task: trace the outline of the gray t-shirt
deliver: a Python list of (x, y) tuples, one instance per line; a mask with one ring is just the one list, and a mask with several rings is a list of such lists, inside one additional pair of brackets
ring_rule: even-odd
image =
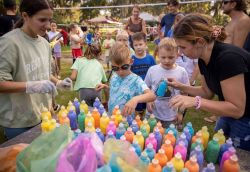
[[(45, 39), (39, 36), (36, 38), (32, 38), (19, 29), (16, 29), (0, 37), (0, 81), (7, 81), (24, 82), (28, 81), (49, 80), (50, 76), (51, 66), (50, 67), (51, 59), (51, 52), (49, 44)], [(51, 96), (48, 94), (27, 94), (24, 92), (20, 93), (4, 93), (0, 94), (0, 126), (12, 128), (19, 128), (30, 127), (36, 125), (40, 122), (40, 114), (41, 104), (48, 108), (51, 108)]]
[[(177, 65), (175, 68), (168, 70), (162, 67), (161, 64), (160, 64), (150, 67), (145, 78), (145, 82), (149, 88), (155, 92), (156, 92), (157, 89), (160, 82), (164, 79), (170, 78), (174, 78), (178, 81), (184, 84), (188, 84), (189, 86), (189, 80), (188, 75), (184, 68)], [(173, 96), (181, 94), (180, 93), (180, 91), (172, 88), (168, 86), (169, 91), (168, 92), (164, 97), (157, 97), (154, 103), (155, 103), (155, 108), (153, 109), (153, 113), (156, 117), (157, 118), (163, 121), (171, 121), (175, 120), (177, 113), (177, 112), (170, 108), (169, 105), (169, 101)]]

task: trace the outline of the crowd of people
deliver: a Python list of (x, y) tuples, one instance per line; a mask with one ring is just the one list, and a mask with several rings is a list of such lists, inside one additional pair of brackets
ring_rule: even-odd
[[(54, 98), (57, 93), (57, 89), (70, 89), (74, 86), (74, 90), (78, 91), (80, 101), (84, 100), (91, 107), (96, 97), (102, 99), (101, 89), (105, 92), (108, 98), (108, 110), (110, 115), (117, 104), (125, 117), (130, 114), (133, 118), (138, 115), (142, 118), (147, 118), (148, 114), (153, 113), (158, 121), (162, 123), (163, 127), (167, 127), (172, 123), (176, 123), (178, 128), (182, 128), (182, 121), (188, 108), (194, 108), (210, 112), (213, 116), (206, 119), (213, 122), (218, 117), (215, 130), (223, 129), (225, 135), (232, 138), (241, 149), (250, 150), (250, 142), (248, 138), (250, 134), (250, 29), (250, 18), (246, 13), (246, 2), (242, 0), (222, 0), (222, 11), (232, 19), (225, 27), (215, 25), (211, 17), (203, 14), (194, 13), (186, 14), (179, 11), (180, 4), (175, 0), (168, 0), (168, 13), (159, 17), (158, 39), (154, 41), (157, 46), (153, 57), (149, 52), (146, 34), (146, 22), (139, 17), (140, 9), (138, 5), (133, 6), (132, 14), (124, 28), (115, 33), (107, 32), (104, 39), (97, 26), (93, 33), (86, 29), (82, 29), (76, 24), (70, 24), (68, 34), (63, 30), (58, 30), (56, 21), (52, 21), (53, 15), (53, 8), (47, 0), (32, 1), (28, 0), (22, 0), (20, 4), (20, 17), (16, 16), (16, 3), (12, 0), (4, 0), (7, 14), (0, 17), (0, 24), (7, 22), (5, 30), (1, 30), (0, 45), (0, 102), (2, 106), (0, 110), (0, 124), (3, 128), (7, 138), (11, 138), (37, 125), (41, 122), (39, 115), (41, 111), (41, 104), (50, 109), (59, 110)], [(60, 75), (61, 65), (61, 46), (68, 43), (64, 40), (69, 39), (73, 62), (71, 69), (71, 75), (62, 80)], [(158, 93), (164, 81), (167, 86), (162, 95)], [(199, 80), (201, 84), (195, 83), (200, 72)], [(213, 100), (214, 95), (218, 95), (218, 100)], [(101, 63), (102, 55), (105, 59)]]

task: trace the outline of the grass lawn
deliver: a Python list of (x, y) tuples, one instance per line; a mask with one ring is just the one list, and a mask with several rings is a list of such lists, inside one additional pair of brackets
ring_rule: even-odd
[[(210, 115), (206, 112), (202, 111), (198, 111), (194, 109), (189, 109), (184, 119), (184, 124), (185, 124), (190, 121), (190, 123), (191, 121), (196, 132), (197, 131), (203, 126), (206, 125), (208, 128), (210, 133), (210, 137), (214, 134), (213, 127), (214, 129), (214, 124), (212, 124), (208, 123), (203, 120), (204, 117)], [(61, 105), (67, 105), (67, 104), (70, 100), (73, 101), (75, 97), (78, 97), (78, 93), (74, 91), (59, 91), (59, 93), (56, 98), (56, 102)], [(69, 60), (62, 59), (61, 68), (61, 78), (69, 77), (71, 72), (70, 68), (72, 64), (72, 61), (68, 59)], [(5, 140), (3, 133), (3, 130), (0, 126), (0, 143), (4, 142)], [(150, 54), (153, 54), (154, 46), (153, 42), (148, 44)], [(67, 53), (68, 55), (70, 52), (70, 48), (68, 47), (63, 47), (63, 54)]]

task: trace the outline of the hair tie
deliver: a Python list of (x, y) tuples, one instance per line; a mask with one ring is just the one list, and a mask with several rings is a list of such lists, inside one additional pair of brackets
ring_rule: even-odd
[(217, 25), (215, 25), (214, 27), (213, 25), (212, 37), (216, 39), (221, 35), (222, 27)]

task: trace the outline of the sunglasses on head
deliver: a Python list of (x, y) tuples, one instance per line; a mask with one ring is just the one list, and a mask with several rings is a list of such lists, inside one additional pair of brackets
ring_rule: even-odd
[(223, 4), (227, 4), (235, 1), (222, 1)]
[(119, 71), (120, 69), (123, 70), (128, 70), (130, 66), (130, 64), (125, 64), (120, 67), (116, 66), (112, 66), (112, 70), (115, 71)]

